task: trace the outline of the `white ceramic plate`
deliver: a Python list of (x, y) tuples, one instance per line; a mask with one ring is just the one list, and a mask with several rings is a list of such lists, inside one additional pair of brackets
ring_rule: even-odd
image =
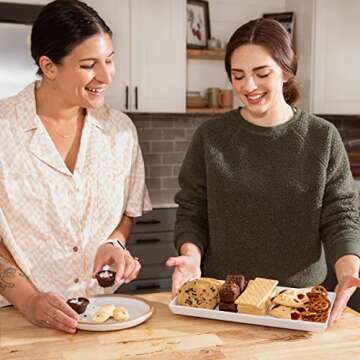
[[(213, 310), (177, 305), (175, 297), (169, 304), (170, 311), (175, 314), (220, 320), (227, 321), (250, 324), (283, 328), (305, 331), (318, 332), (323, 332), (326, 330), (329, 318), (327, 319), (326, 323), (320, 323), (298, 320), (292, 320), (276, 318), (268, 315), (264, 316), (258, 315), (252, 315), (222, 311), (218, 310), (218, 306)], [(331, 302), (329, 313), (331, 311), (335, 297), (335, 292), (328, 292), (328, 297)], [(277, 287), (277, 290), (290, 289), (289, 287)]]
[[(78, 324), (78, 329), (90, 331), (111, 331), (129, 328), (140, 324), (146, 321), (153, 313), (153, 307), (143, 300), (134, 296), (114, 295), (105, 295), (101, 296), (93, 297), (88, 298), (90, 302), (84, 314), (81, 314)], [(101, 324), (96, 324), (91, 321), (93, 315), (99, 307), (106, 304), (111, 304), (116, 307), (121, 306), (126, 307), (130, 315), (130, 320), (120, 322), (110, 319)]]

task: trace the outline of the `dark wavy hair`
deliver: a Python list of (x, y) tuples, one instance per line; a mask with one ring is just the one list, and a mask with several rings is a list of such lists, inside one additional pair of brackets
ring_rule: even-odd
[(283, 93), (285, 101), (292, 106), (299, 99), (300, 95), (295, 78), (297, 71), (297, 59), (293, 49), (291, 39), (287, 30), (276, 20), (264, 18), (259, 18), (248, 22), (237, 29), (231, 37), (227, 45), (225, 59), (225, 68), (228, 76), (231, 82), (231, 58), (234, 51), (242, 45), (252, 44), (262, 46), (268, 50), (276, 63), (281, 67), (283, 71), (291, 76), (289, 80), (283, 85)]
[(75, 0), (56, 0), (46, 5), (39, 14), (33, 25), (31, 35), (31, 55), (38, 67), (37, 74), (42, 75), (42, 71), (39, 65), (39, 60), (41, 56), (48, 56), (55, 64), (61, 64), (62, 59), (72, 51), (75, 47), (88, 38), (102, 32), (107, 34), (112, 38), (112, 32), (105, 22), (94, 9), (81, 1)]

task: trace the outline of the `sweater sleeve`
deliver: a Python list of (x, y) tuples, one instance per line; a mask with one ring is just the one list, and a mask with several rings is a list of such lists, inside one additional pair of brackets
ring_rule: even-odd
[(360, 229), (359, 210), (357, 205), (358, 197), (358, 192), (355, 187), (355, 183), (352, 176), (347, 155), (339, 133), (335, 128), (332, 128), (330, 154), (327, 170), (327, 178), (323, 201), (320, 230), (321, 239), (324, 243), (328, 260), (333, 267), (338, 259), (343, 256), (349, 254), (354, 254), (360, 257)]
[(190, 144), (181, 168), (179, 176), (180, 191), (175, 195), (175, 201), (179, 206), (177, 212), (175, 228), (175, 245), (178, 251), (183, 244), (189, 242), (198, 246), (203, 256), (208, 246), (208, 229), (207, 206), (207, 190), (206, 169), (204, 155), (203, 139), (200, 126), (196, 131)]

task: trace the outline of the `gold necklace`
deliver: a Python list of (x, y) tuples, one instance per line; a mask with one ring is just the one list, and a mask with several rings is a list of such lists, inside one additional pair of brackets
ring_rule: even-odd
[[(68, 139), (74, 136), (74, 134), (73, 133), (68, 135), (61, 134), (55, 127), (53, 123), (45, 118), (44, 119), (47, 123), (51, 125), (53, 131), (59, 136), (65, 139)], [(76, 133), (76, 128), (75, 131)]]
[(68, 139), (72, 137), (74, 135), (72, 134), (68, 135), (64, 135), (60, 133), (53, 127), (53, 130), (56, 134), (65, 139)]

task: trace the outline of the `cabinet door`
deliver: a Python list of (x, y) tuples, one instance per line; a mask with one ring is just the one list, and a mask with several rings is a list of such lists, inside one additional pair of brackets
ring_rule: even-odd
[(112, 83), (106, 93), (106, 103), (111, 106), (119, 110), (126, 111), (130, 110), (130, 99), (126, 97), (126, 89), (130, 84), (130, 0), (108, 0), (104, 1), (92, 0), (86, 0), (87, 4), (95, 9), (111, 29), (113, 33), (113, 43), (115, 54), (114, 58), (116, 67), (116, 73)]
[(131, 106), (129, 93), (130, 77), (130, 16), (129, 18), (130, 10), (130, 0), (115, 0), (116, 4), (110, 9), (113, 32), (113, 44), (114, 44), (116, 72), (114, 80), (109, 90), (108, 97), (108, 104), (123, 111), (129, 111)]
[(360, 30), (360, 1), (356, 0), (348, 0), (344, 2), (336, 0), (316, 0), (316, 7), (314, 41), (314, 45), (315, 60), (313, 76), (313, 112), (323, 114), (359, 114), (360, 110), (360, 93), (358, 89), (360, 81), (360, 73), (358, 69), (360, 62), (360, 53), (358, 49)]
[(186, 83), (186, 0), (131, 0), (131, 94), (133, 111), (150, 112), (185, 112)]

